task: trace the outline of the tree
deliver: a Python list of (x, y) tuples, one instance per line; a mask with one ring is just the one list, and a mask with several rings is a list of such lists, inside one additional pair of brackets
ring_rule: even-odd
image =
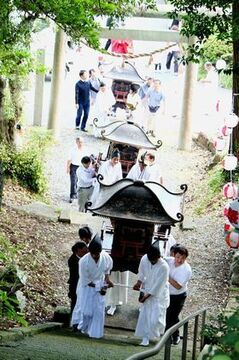
[(0, 131), (0, 140), (12, 141), (12, 137), (8, 136), (12, 129), (13, 124), (10, 123), (10, 130), (4, 119), (4, 113), (2, 109), (6, 80), (10, 90), (11, 96), (15, 111), (14, 117), (15, 121), (20, 115), (21, 111), (20, 101), (16, 101), (19, 97), (21, 78), (33, 69), (33, 60), (29, 53), (29, 47), (34, 21), (41, 19), (49, 19), (61, 27), (76, 43), (83, 39), (91, 46), (95, 48), (99, 47), (99, 25), (97, 22), (97, 16), (110, 16), (114, 19), (124, 18), (125, 14), (129, 15), (141, 4), (150, 8), (154, 8), (154, 0), (122, 0), (118, 1), (94, 0), (34, 0), (0, 0), (0, 8), (1, 6), (0, 19), (1, 24), (0, 31)]
[[(195, 45), (189, 48), (186, 61), (199, 61), (199, 57), (203, 54), (203, 44), (211, 35), (215, 35), (217, 39), (226, 41), (233, 45), (233, 66), (226, 72), (232, 72), (233, 76), (233, 85), (234, 111), (239, 116), (239, 96), (234, 94), (239, 94), (239, 0), (171, 0), (170, 3), (175, 6), (175, 10), (170, 15), (175, 18), (179, 17), (179, 13), (185, 13), (181, 16), (183, 25), (181, 31), (182, 34), (189, 37), (194, 35), (197, 39)], [(239, 125), (233, 131), (234, 150), (238, 153), (239, 147)]]
[[(0, 0), (0, 21), (1, 25), (0, 30), (0, 142), (4, 142), (13, 143), (14, 126), (21, 115), (21, 89), (22, 79), (33, 69), (34, 63), (31, 55), (29, 49), (34, 22), (40, 19), (49, 19), (64, 30), (69, 37), (71, 37), (74, 42), (78, 42), (83, 39), (91, 46), (95, 48), (99, 48), (99, 26), (97, 22), (97, 16), (110, 16), (114, 19), (123, 19), (125, 15), (129, 16), (138, 6), (145, 6), (150, 9), (154, 8), (155, 0), (108, 0), (23, 0)], [(9, 90), (12, 104), (14, 109), (12, 117), (7, 119), (4, 113), (4, 98), (6, 86)], [(2, 176), (0, 171), (0, 186), (2, 183)], [(0, 201), (2, 197), (1, 186), (0, 187)], [(0, 158), (0, 170), (2, 166)]]

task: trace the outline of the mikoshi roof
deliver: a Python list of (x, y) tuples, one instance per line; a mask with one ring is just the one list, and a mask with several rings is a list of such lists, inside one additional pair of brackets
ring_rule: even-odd
[(183, 220), (182, 209), (184, 198), (184, 194), (187, 189), (187, 184), (180, 185), (181, 192), (177, 193), (172, 193), (163, 186), (158, 183), (151, 181), (134, 181), (131, 179), (126, 178), (118, 181), (111, 185), (104, 185), (102, 182), (103, 176), (99, 174), (97, 178), (100, 184), (100, 188), (98, 196), (94, 203), (87, 203), (87, 210), (91, 211), (94, 215), (110, 218), (131, 220), (147, 222), (158, 224), (172, 225)]
[(110, 71), (105, 74), (104, 73), (104, 77), (116, 80), (119, 80), (134, 83), (142, 83), (145, 81), (138, 73), (134, 66), (128, 62), (124, 62), (123, 66), (114, 66)]
[(155, 150), (161, 146), (163, 141), (157, 139), (157, 143), (153, 143), (146, 134), (142, 128), (135, 123), (131, 121), (127, 121), (117, 120), (108, 124), (104, 126), (97, 126), (98, 119), (94, 119), (93, 122), (95, 126), (99, 130), (101, 130), (101, 134), (103, 138), (116, 143), (128, 144), (137, 148), (153, 149)]

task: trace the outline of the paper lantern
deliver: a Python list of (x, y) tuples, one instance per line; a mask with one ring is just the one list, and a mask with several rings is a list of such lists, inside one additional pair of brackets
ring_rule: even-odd
[(221, 151), (224, 150), (224, 149), (226, 145), (226, 140), (222, 137), (218, 137), (214, 142), (214, 146), (217, 151)]
[(238, 123), (239, 119), (237, 115), (233, 113), (230, 114), (226, 116), (224, 122), (225, 120), (225, 125), (230, 128), (234, 128)]
[(227, 214), (227, 217), (229, 221), (235, 228), (239, 228), (239, 203), (238, 199), (230, 203)]
[(218, 61), (217, 59), (216, 66), (217, 71), (218, 70), (222, 70), (226, 68), (226, 64), (225, 60), (221, 59), (219, 59)]
[(222, 163), (223, 163), (223, 165), (224, 169), (229, 171), (234, 170), (237, 166), (237, 157), (232, 154), (228, 154), (224, 159)]
[(224, 196), (228, 199), (236, 199), (238, 196), (238, 188), (236, 184), (232, 182), (230, 182), (226, 184), (223, 187), (223, 192)]
[(229, 247), (232, 248), (236, 249), (239, 248), (239, 231), (235, 229), (235, 230), (232, 231), (227, 234), (226, 233), (225, 240), (226, 242)]
[(230, 135), (231, 131), (231, 128), (228, 128), (225, 124), (220, 130), (220, 134), (224, 136), (226, 136)]

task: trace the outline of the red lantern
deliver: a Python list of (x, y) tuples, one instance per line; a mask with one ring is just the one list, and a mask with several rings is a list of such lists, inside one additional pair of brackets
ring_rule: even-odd
[(239, 228), (239, 202), (238, 200), (234, 200), (234, 201), (230, 203), (228, 210), (227, 217), (229, 221), (235, 228)]
[(230, 182), (226, 184), (223, 187), (223, 192), (224, 196), (228, 199), (236, 199), (238, 196), (238, 188), (236, 184), (232, 182)]
[(236, 229), (226, 234), (225, 239), (226, 242), (229, 247), (232, 248), (236, 249), (239, 248), (239, 231)]

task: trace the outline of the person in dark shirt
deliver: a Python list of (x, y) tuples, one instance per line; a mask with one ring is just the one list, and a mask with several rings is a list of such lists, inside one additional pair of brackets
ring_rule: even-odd
[(73, 253), (68, 260), (69, 274), (70, 274), (68, 282), (69, 286), (69, 289), (68, 296), (71, 300), (71, 314), (75, 306), (77, 297), (76, 292), (77, 285), (79, 277), (79, 271), (78, 266), (79, 268), (79, 262), (80, 258), (84, 256), (88, 251), (88, 247), (84, 241), (77, 241), (72, 247), (72, 251)]
[(90, 90), (91, 90), (97, 93), (98, 91), (91, 84), (88, 80), (88, 74), (86, 70), (81, 70), (79, 74), (80, 78), (80, 80), (76, 83), (75, 88), (75, 102), (77, 110), (76, 123), (76, 129), (79, 130), (79, 127), (82, 131), (87, 132), (87, 130), (85, 129), (89, 114), (90, 106)]

